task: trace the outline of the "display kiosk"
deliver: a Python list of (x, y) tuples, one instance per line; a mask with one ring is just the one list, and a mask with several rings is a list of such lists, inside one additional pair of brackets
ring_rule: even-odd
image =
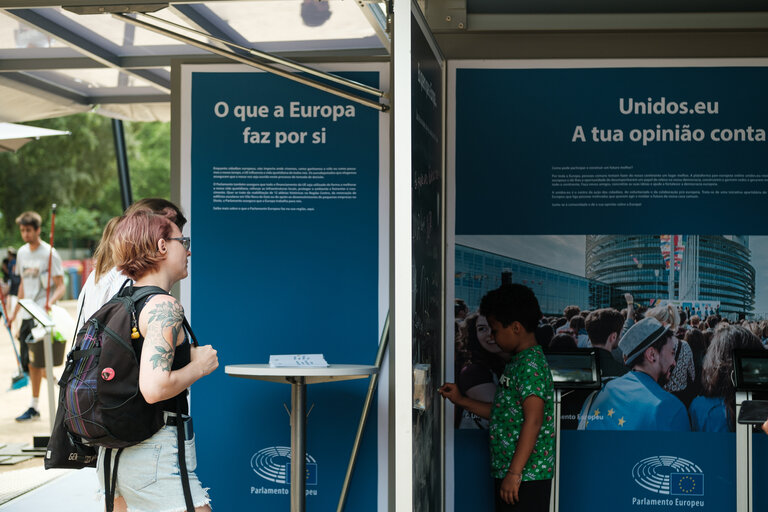
[(555, 392), (555, 404), (554, 408), (556, 443), (555, 458), (555, 470), (553, 479), (550, 506), (550, 511), (555, 512), (559, 510), (559, 485), (561, 428), (562, 398), (575, 390), (599, 389), (601, 385), (599, 363), (596, 349), (578, 349), (572, 351), (552, 352), (545, 354), (553, 377)]
[(745, 351), (735, 350), (733, 354), (733, 374), (736, 393), (735, 402), (737, 419), (736, 430), (736, 449), (737, 461), (736, 470), (737, 492), (737, 511), (752, 512), (754, 508), (753, 497), (753, 460), (752, 431), (754, 425), (762, 425), (768, 418), (768, 401), (762, 400), (752, 400), (752, 392), (768, 392), (768, 351), (764, 350), (754, 351)]
[(55, 324), (44, 308), (31, 299), (20, 299), (19, 302), (22, 308), (28, 312), (38, 324), (42, 325), (45, 329), (45, 337), (38, 343), (43, 343), (46, 375), (49, 411), (49, 421), (50, 429), (53, 430), (53, 425), (55, 417), (56, 401), (54, 390), (53, 367), (53, 351), (52, 347), (53, 333), (53, 328)]

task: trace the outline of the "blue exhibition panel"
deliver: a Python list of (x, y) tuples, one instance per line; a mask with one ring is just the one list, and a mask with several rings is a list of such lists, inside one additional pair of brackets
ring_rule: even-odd
[[(328, 362), (340, 364), (373, 364), (378, 342), (379, 261), (378, 232), (380, 137), (378, 112), (276, 76), (232, 67), (188, 70), (190, 132), (189, 145), (191, 180), (190, 232), (192, 236), (191, 303), (192, 322), (201, 343), (212, 343), (218, 350), (221, 368), (192, 388), (192, 409), (197, 435), (198, 475), (210, 491), (214, 507), (220, 510), (285, 510), (290, 502), (290, 385), (229, 377), (223, 372), (226, 364), (268, 363), (270, 354), (323, 354)], [(336, 508), (368, 384), (367, 380), (307, 385), (307, 510), (324, 511)], [(376, 443), (376, 415), (374, 410), (368, 421), (348, 499), (348, 510), (364, 510), (376, 502), (378, 461)], [(379, 72), (370, 70), (340, 73), (351, 79), (378, 87)]]
[(768, 510), (768, 488), (765, 484), (768, 480), (768, 437), (761, 432), (753, 434), (752, 439), (752, 475), (753, 485), (752, 489), (753, 511), (761, 511)]
[(471, 510), (480, 511), (493, 511), (494, 504), (493, 497), (494, 485), (489, 473), (490, 469), (490, 457), (488, 431), (473, 429), (457, 429), (454, 433), (454, 510), (459, 511)]
[(722, 235), (737, 226), (739, 234), (768, 234), (763, 218), (768, 214), (768, 172), (762, 164), (767, 155), (765, 118), (768, 114), (768, 101), (759, 85), (768, 81), (768, 68), (727, 66), (635, 67), (628, 61), (624, 67), (541, 69), (490, 67), (485, 68), (463, 67), (456, 70), (456, 234), (554, 234), (675, 232)]
[(560, 510), (571, 512), (591, 512), (595, 510), (610, 510), (614, 512), (653, 510), (661, 512), (688, 511), (736, 512), (736, 470), (735, 433), (617, 432), (562, 431), (561, 435), (560, 492)]
[[(768, 77), (768, 66), (715, 59), (670, 62), (662, 60), (582, 61), (463, 61), (453, 64), (449, 78), (455, 94), (452, 120), (455, 163), (455, 209), (456, 261), (456, 297), (475, 305), (484, 292), (497, 286), (504, 271), (513, 281), (531, 287), (548, 314), (559, 316), (567, 305), (578, 305), (582, 312), (607, 307), (621, 309), (623, 292), (631, 292), (644, 307), (655, 299), (728, 301), (732, 283), (722, 283), (714, 277), (728, 274), (730, 266), (709, 253), (709, 243), (728, 254), (744, 246), (744, 259), (757, 274), (763, 270), (759, 246), (766, 231), (768, 180), (765, 118), (768, 114), (768, 102), (761, 86)], [(561, 432), (560, 511), (688, 510), (736, 511), (736, 441), (734, 433), (700, 432), (565, 431)], [(733, 319), (761, 312), (759, 287), (753, 278), (744, 286), (747, 302), (729, 305)], [(470, 476), (461, 464), (476, 446), (474, 439), (456, 430), (456, 482)], [(676, 272), (666, 271), (663, 232), (702, 236), (675, 245)], [(766, 480), (758, 462), (765, 460), (768, 438), (755, 439), (755, 483)], [(755, 510), (768, 509), (762, 489), (755, 487)], [(637, 412), (646, 412), (658, 406), (653, 401), (637, 402)], [(484, 473), (473, 478), (477, 486), (486, 486), (488, 477)], [(640, 272), (651, 273), (648, 280), (635, 279)], [(603, 263), (616, 271), (601, 273)], [(641, 243), (637, 234), (650, 238)]]

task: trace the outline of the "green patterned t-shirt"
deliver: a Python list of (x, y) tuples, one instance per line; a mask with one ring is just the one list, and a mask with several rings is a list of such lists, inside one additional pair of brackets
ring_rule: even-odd
[(489, 428), (491, 455), (491, 475), (495, 478), (503, 478), (511, 464), (524, 419), (522, 403), (529, 396), (539, 396), (545, 402), (543, 423), (534, 448), (523, 470), (522, 479), (525, 481), (549, 479), (553, 477), (554, 467), (555, 434), (554, 413), (554, 390), (551, 372), (540, 346), (537, 345), (513, 355), (512, 360), (508, 363), (498, 384), (492, 408)]

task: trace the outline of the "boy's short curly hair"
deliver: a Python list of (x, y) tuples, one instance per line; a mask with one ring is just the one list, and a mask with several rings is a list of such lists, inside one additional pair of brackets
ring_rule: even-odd
[(168, 239), (172, 232), (172, 222), (165, 216), (158, 215), (146, 210), (141, 210), (122, 217), (115, 228), (110, 242), (114, 264), (122, 272), (133, 280), (137, 280), (157, 268), (165, 256), (158, 251), (157, 243), (161, 239)]
[(504, 285), (489, 292), (482, 298), (479, 310), (483, 316), (491, 317), (506, 327), (516, 321), (520, 322), (526, 331), (531, 333), (535, 332), (537, 326), (542, 316), (538, 301), (533, 291), (525, 285), (513, 283)]

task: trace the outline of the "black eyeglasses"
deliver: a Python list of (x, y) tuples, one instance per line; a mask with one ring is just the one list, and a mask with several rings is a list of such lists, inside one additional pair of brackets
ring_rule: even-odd
[(191, 243), (191, 238), (189, 237), (176, 237), (172, 238), (168, 238), (167, 240), (173, 240), (178, 241), (183, 245), (184, 249), (188, 251), (190, 249)]

